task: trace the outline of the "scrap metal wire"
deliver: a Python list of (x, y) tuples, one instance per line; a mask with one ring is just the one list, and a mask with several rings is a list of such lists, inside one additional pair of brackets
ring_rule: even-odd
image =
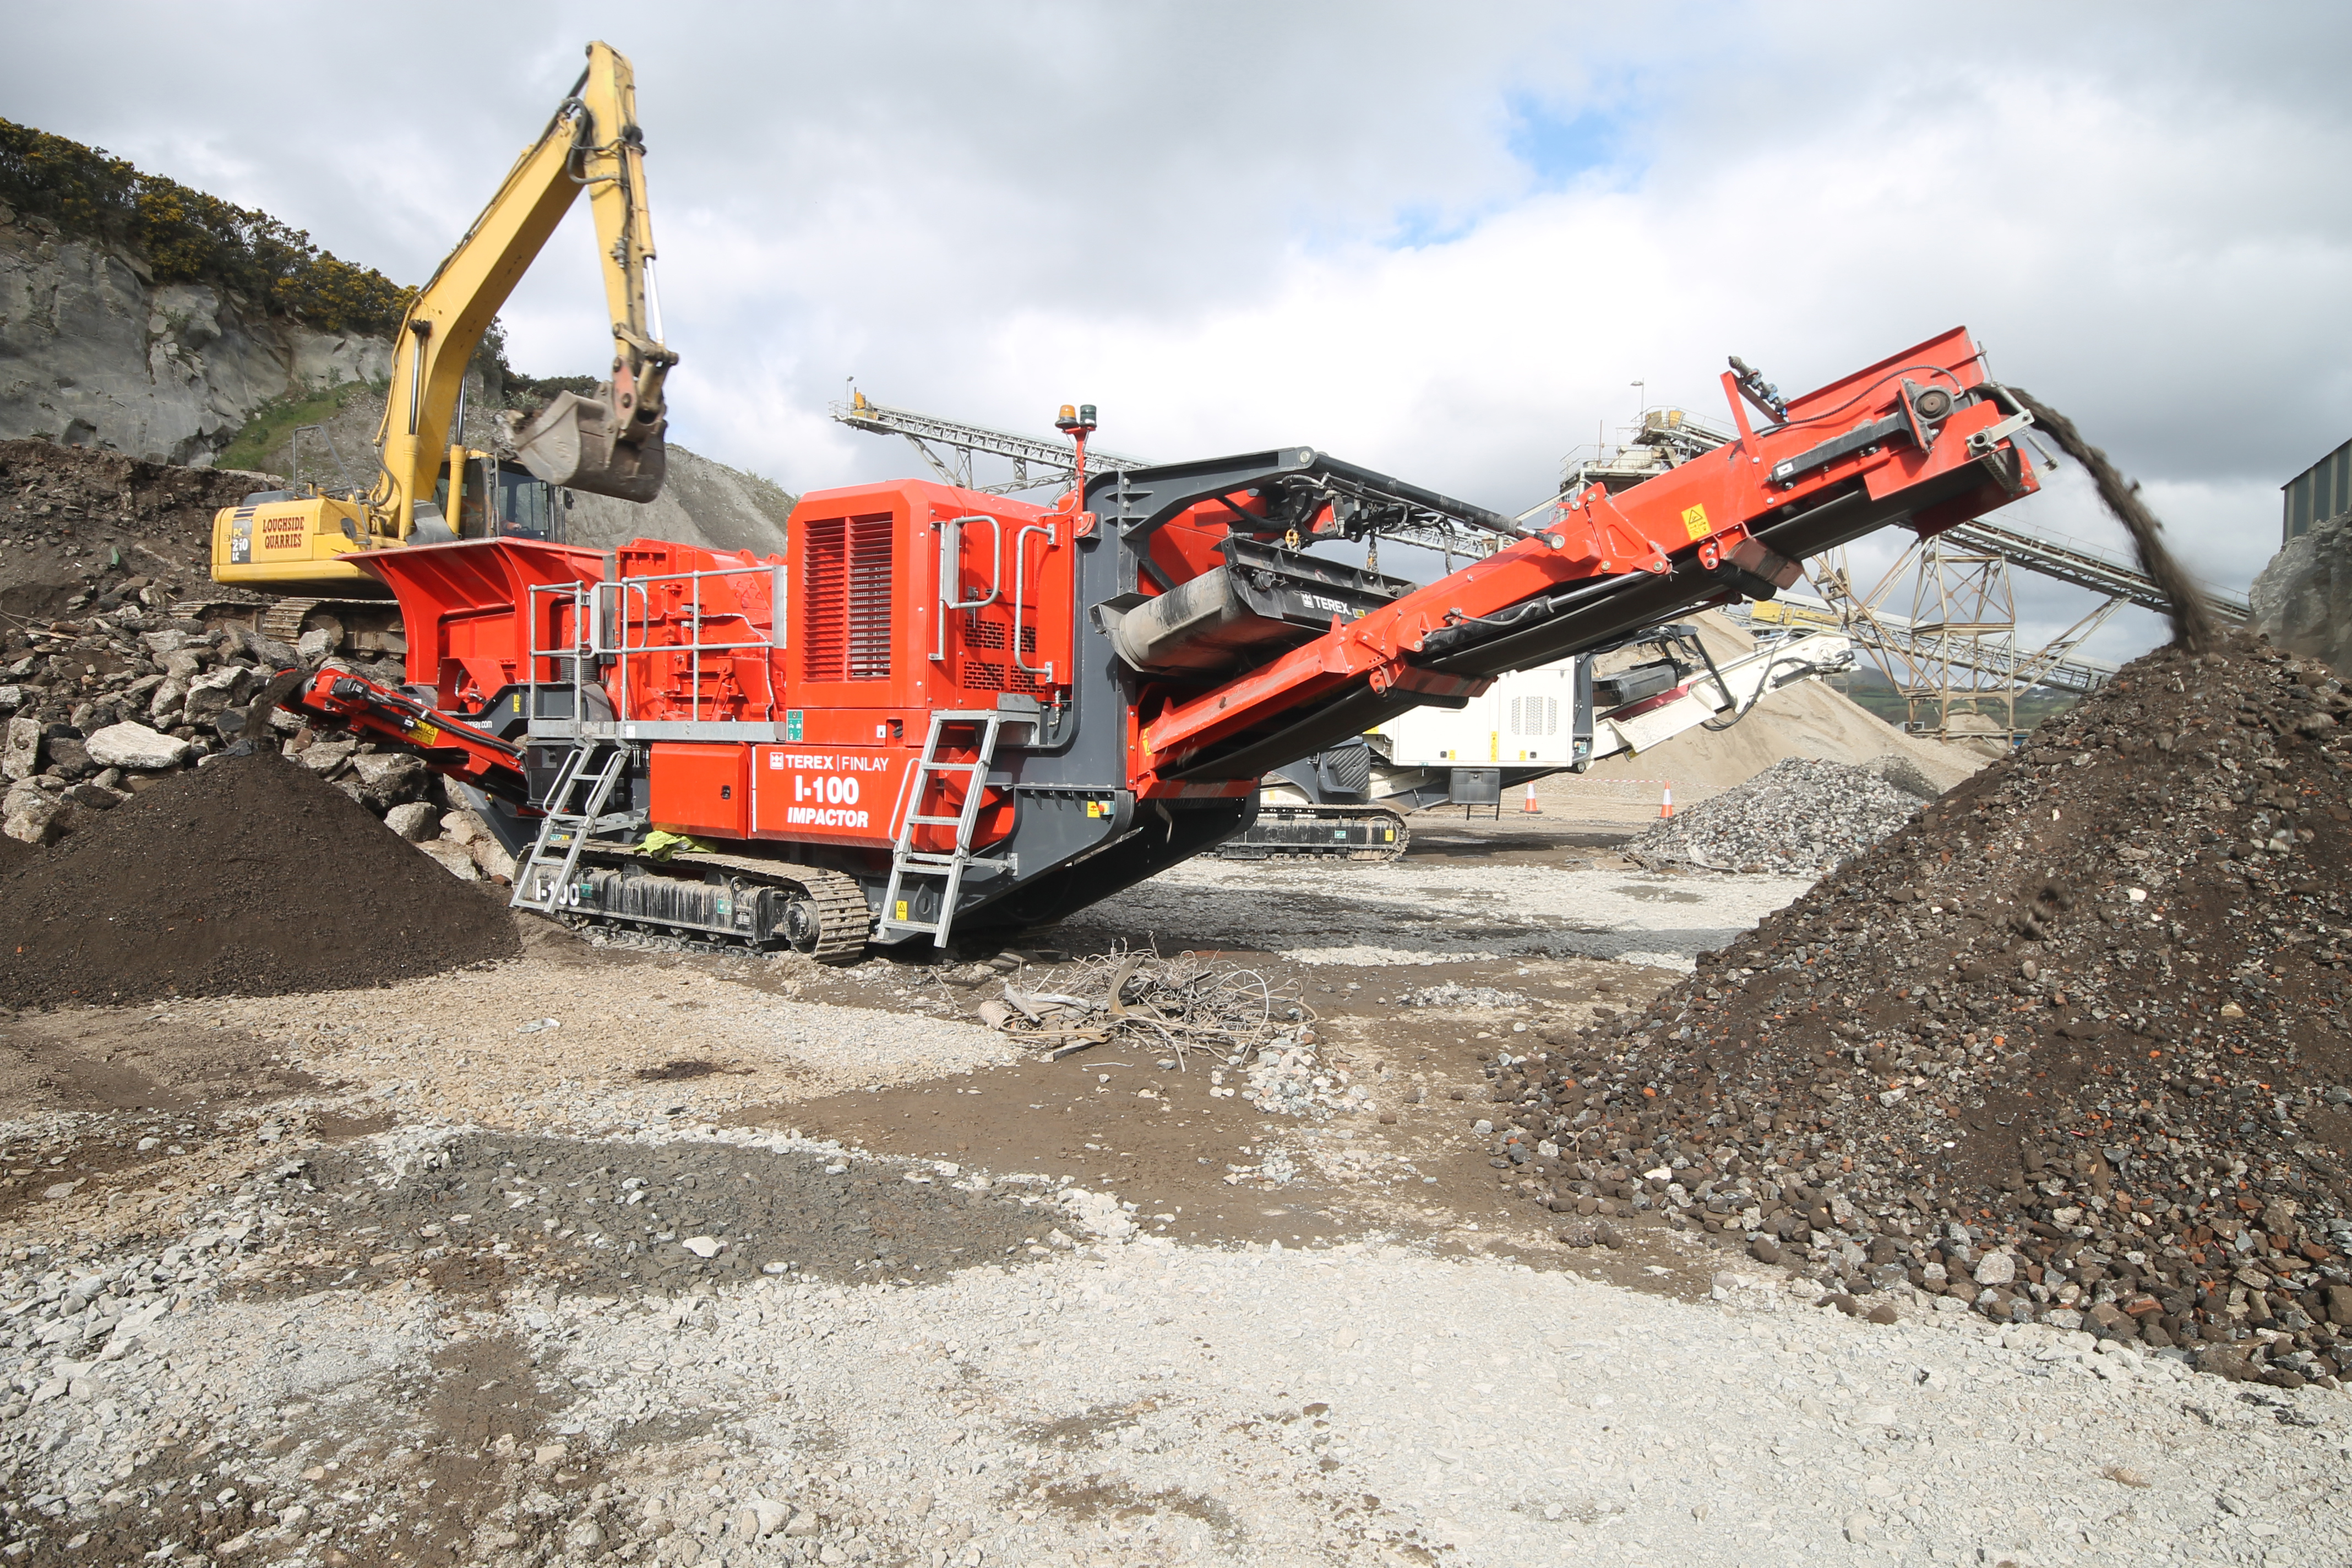
[(1045, 1047), (1047, 1060), (1115, 1040), (1147, 1042), (1167, 1049), (1182, 1068), (1196, 1048), (1233, 1059), (1316, 1016), (1289, 982), (1276, 984), (1255, 969), (1223, 966), (1192, 951), (1164, 958), (1154, 946), (1122, 947), (1078, 961), (1057, 974), (1055, 990), (1029, 990), (1008, 978), (1002, 1000), (982, 1004), (982, 1019), (1015, 1037)]

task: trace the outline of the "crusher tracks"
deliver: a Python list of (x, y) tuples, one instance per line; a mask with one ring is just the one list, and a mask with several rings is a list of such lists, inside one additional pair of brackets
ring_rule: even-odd
[[(852, 963), (863, 954), (870, 936), (872, 915), (859, 883), (842, 873), (787, 862), (708, 851), (678, 851), (665, 860), (601, 847), (592, 847), (583, 858), (603, 866), (632, 865), (656, 874), (674, 873), (682, 868), (711, 868), (803, 895), (816, 921), (813, 942), (789, 944), (820, 963)], [(694, 946), (741, 950), (743, 939), (705, 928), (644, 917), (573, 908), (562, 910), (568, 924), (625, 935), (644, 935)]]
[(1245, 832), (1220, 846), (1215, 853), (1218, 858), (1241, 860), (1294, 857), (1385, 863), (1402, 858), (1410, 844), (1410, 831), (1402, 815), (1380, 806), (1304, 806), (1263, 805), (1254, 824)]

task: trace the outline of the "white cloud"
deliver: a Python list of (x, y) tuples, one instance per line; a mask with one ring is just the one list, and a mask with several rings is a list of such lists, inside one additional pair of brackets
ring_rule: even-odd
[[(1964, 321), (2003, 373), (2058, 405), (2140, 478), (2195, 569), (2242, 584), (2275, 540), (2278, 485), (2352, 428), (2352, 374), (2337, 349), (2352, 321), (2352, 224), (2336, 178), (2352, 142), (2332, 68), (2352, 28), (2336, 7), (2271, 6), (2258, 30), (2232, 14), (2189, 6), (1992, 8), (1905, 15), (1819, 6), (1005, 5), (415, 7), (399, 38), (365, 13), (84, 5), (20, 20), (0, 81), (17, 117), (274, 212), (343, 255), (409, 279), (426, 272), (576, 74), (580, 38), (606, 36), (637, 64), (669, 334), (686, 360), (672, 384), (680, 439), (802, 489), (912, 469), (911, 453), (824, 419), (846, 374), (888, 402), (1034, 429), (1066, 398), (1101, 405), (1106, 445), (1171, 458), (1304, 439), (1483, 503), (1517, 510), (1551, 484), (1560, 456), (1633, 409), (1633, 381), (1714, 416), (1722, 356), (1737, 351), (1795, 391)], [(542, 373), (590, 368), (604, 340), (586, 228), (576, 214), (506, 312), (517, 363)], [(2114, 537), (2063, 473), (2014, 521)], [(2074, 620), (2080, 596), (2021, 578), (2028, 636)], [(2144, 616), (2102, 635), (2111, 657), (2155, 636)]]

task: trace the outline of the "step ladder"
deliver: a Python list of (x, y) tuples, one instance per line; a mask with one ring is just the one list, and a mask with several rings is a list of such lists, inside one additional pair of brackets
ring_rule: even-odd
[[(561, 905), (586, 842), (598, 826), (611, 795), (625, 773), (630, 752), (628, 745), (599, 740), (574, 747), (562, 764), (546, 797), (541, 827), (528, 855), (516, 872), (510, 907), (553, 915)], [(559, 867), (552, 876), (541, 877), (543, 868)]]
[[(894, 848), (892, 868), (876, 931), (877, 940), (887, 942), (929, 934), (938, 948), (947, 946), (953, 914), (965, 876), (973, 860), (971, 841), (1001, 730), (1007, 723), (1034, 724), (1034, 717), (1017, 712), (989, 710), (968, 712), (934, 712), (914, 774)], [(959, 773), (968, 779), (959, 812), (953, 816), (922, 816), (922, 808), (934, 779)], [(937, 919), (929, 921), (910, 918), (909, 880), (933, 878), (940, 880)], [(938, 754), (950, 730), (972, 730), (972, 761), (943, 762)], [(923, 851), (913, 847), (918, 828), (928, 826), (952, 827), (953, 849), (946, 852)]]

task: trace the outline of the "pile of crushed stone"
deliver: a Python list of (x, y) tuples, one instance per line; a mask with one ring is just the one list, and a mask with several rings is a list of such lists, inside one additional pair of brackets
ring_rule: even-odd
[(45, 850), (20, 858), (0, 872), (0, 996), (13, 1006), (140, 1002), (171, 994), (272, 994), (370, 986), (519, 953), (513, 921), (499, 900), (456, 880), (314, 771), (266, 751), (165, 778)]
[(1748, 781), (1659, 823), (1622, 847), (1626, 856), (1646, 864), (1684, 864), (1715, 870), (1806, 874), (1825, 872), (1881, 841), (1900, 827), (1920, 805), (1917, 795), (1893, 784), (1873, 767), (1801, 757), (1785, 759)]
[(1466, 986), (1449, 982), (1406, 991), (1400, 995), (1399, 1002), (1410, 1006), (1458, 1010), (1505, 1010), (1522, 1007), (1528, 1004), (1524, 994), (1489, 986), (1476, 985)]
[(1855, 1310), (1878, 1290), (2009, 1321), (2040, 1321), (2193, 1357), (2200, 1367), (2289, 1386), (2352, 1375), (2352, 1048), (2345, 995), (2352, 978), (2352, 749), (2341, 742), (2352, 696), (2326, 669), (2235, 636), (2205, 656), (2167, 648), (2137, 661), (2099, 694), (1719, 954), (1644, 1011), (1555, 1042), (1568, 1048), (1496, 1072), (1497, 1155), (1554, 1179), (1547, 1201), (1590, 1216), (1648, 1209), (1822, 1279)]
[[(1264, 1113), (1322, 1121), (1335, 1114), (1376, 1110), (1368, 1085), (1356, 1082), (1353, 1071), (1324, 1062), (1317, 1047), (1319, 1037), (1312, 1028), (1302, 1027), (1276, 1037), (1268, 1044), (1235, 1053), (1227, 1062), (1228, 1068), (1241, 1068), (1244, 1080), (1237, 1094)], [(1236, 1090), (1224, 1088), (1226, 1069), (1212, 1071), (1213, 1094), (1230, 1098)]]

